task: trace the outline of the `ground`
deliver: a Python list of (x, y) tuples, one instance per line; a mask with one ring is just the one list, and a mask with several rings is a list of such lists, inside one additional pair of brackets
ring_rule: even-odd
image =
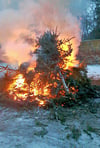
[(68, 148), (91, 148), (99, 148), (100, 146), (100, 99), (94, 99), (96, 100), (91, 100), (90, 103), (82, 105), (83, 106), (77, 106), (72, 108), (68, 108), (64, 109), (64, 108), (44, 110), (40, 108), (34, 108), (31, 110), (18, 110), (14, 108), (10, 108), (2, 106), (0, 106), (0, 144), (1, 148)]
[(88, 77), (91, 78), (93, 86), (94, 85), (99, 85), (100, 87), (100, 65), (96, 64), (97, 65), (87, 65)]

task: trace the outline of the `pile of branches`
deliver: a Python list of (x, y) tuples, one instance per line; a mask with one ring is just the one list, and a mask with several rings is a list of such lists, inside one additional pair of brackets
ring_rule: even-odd
[[(47, 105), (51, 105), (51, 106), (55, 104), (58, 105), (67, 106), (71, 106), (78, 103), (85, 102), (87, 98), (93, 98), (96, 94), (96, 93), (93, 86), (92, 87), (90, 79), (87, 76), (87, 72), (85, 67), (80, 67), (80, 64), (78, 67), (74, 67), (69, 70), (64, 70), (64, 61), (69, 62), (69, 57), (71, 56), (72, 52), (75, 49), (72, 49), (72, 45), (70, 42), (73, 38), (61, 40), (60, 41), (59, 36), (56, 32), (48, 31), (38, 38), (36, 42), (37, 44), (37, 50), (32, 54), (36, 54), (37, 56), (37, 64), (35, 70), (35, 72), (31, 71), (27, 73), (26, 73), (28, 66), (27, 64), (26, 69), (24, 69), (24, 74), (22, 68), (23, 63), (20, 67), (19, 70), (19, 72), (23, 73), (27, 81), (28, 85), (30, 85), (31, 81), (34, 80), (34, 75), (39, 74), (39, 87), (41, 87), (45, 86), (48, 81), (50, 92), (54, 98), (47, 98), (44, 96), (37, 96), (40, 98), (47, 101)], [(68, 45), (68, 50), (66, 51), (65, 52), (62, 48), (65, 43), (69, 44)], [(29, 105), (30, 99), (29, 97), (27, 100), (27, 102), (28, 103), (24, 102)], [(8, 76), (6, 75), (6, 79), (9, 79)], [(56, 88), (55, 86), (56, 83)]]
[[(70, 57), (74, 49), (72, 49), (72, 45), (70, 42), (73, 38), (73, 37), (69, 39), (60, 40), (58, 34), (54, 32), (47, 31), (38, 39), (37, 44), (40, 48), (36, 50), (38, 58), (37, 62), (36, 71), (37, 73), (41, 73), (40, 77), (41, 83), (43, 82), (44, 84), (45, 80), (48, 80), (49, 83), (52, 84), (51, 89), (51, 93), (53, 93), (56, 97), (53, 99), (51, 99), (51, 102), (58, 105), (67, 106), (71, 106), (78, 103), (86, 102), (87, 99), (90, 98), (96, 97), (96, 91), (94, 90), (94, 86), (92, 86), (91, 81), (87, 76), (87, 70), (85, 66), (85, 65), (80, 64), (76, 67), (74, 67), (69, 70), (64, 70), (63, 67), (65, 60), (65, 56), (66, 58), (66, 63), (69, 62), (69, 58), (67, 57)], [(68, 50), (66, 51), (65, 52), (62, 48), (65, 43), (69, 44), (68, 45)], [(52, 85), (56, 82), (57, 83), (57, 87), (56, 88)]]

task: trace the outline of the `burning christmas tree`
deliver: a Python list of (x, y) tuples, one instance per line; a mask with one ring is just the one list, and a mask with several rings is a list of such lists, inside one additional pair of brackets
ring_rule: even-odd
[[(18, 70), (11, 75), (7, 74), (6, 77), (9, 82), (6, 83), (7, 87), (6, 90), (4, 90), (7, 94), (10, 100), (14, 102), (30, 105), (28, 104), (37, 104), (40, 106), (44, 106), (47, 104), (52, 104), (52, 102), (56, 104), (60, 104), (60, 105), (64, 106), (82, 101), (83, 99), (87, 98), (87, 96), (91, 97), (94, 93), (93, 88), (91, 85), (90, 81), (87, 77), (86, 71), (85, 67), (81, 67), (76, 57), (73, 58), (72, 54), (74, 49), (72, 49), (71, 39), (73, 41), (73, 37), (69, 39), (60, 39), (59, 36), (55, 30), (55, 32), (51, 31), (47, 31), (37, 39), (36, 44), (36, 50), (33, 52), (31, 52), (32, 57), (35, 54), (37, 57), (36, 65), (34, 68), (29, 62), (21, 64)], [(12, 70), (8, 68), (8, 72)], [(3, 68), (2, 66), (1, 69)]]

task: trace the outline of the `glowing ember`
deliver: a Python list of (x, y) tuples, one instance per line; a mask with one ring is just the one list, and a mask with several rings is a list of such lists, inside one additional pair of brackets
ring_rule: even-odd
[(72, 94), (76, 94), (74, 93), (78, 92), (78, 88), (72, 87), (70, 87), (70, 92), (72, 92)]
[(31, 93), (35, 96), (43, 95), (44, 96), (49, 96), (50, 94), (50, 92), (48, 88), (49, 85), (47, 85), (43, 87), (44, 86), (40, 87), (39, 84), (39, 82), (37, 80), (37, 83), (32, 82), (30, 86), (30, 93)]

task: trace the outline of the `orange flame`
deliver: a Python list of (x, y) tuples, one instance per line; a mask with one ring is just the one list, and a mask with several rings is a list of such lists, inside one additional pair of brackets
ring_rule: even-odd
[[(71, 55), (67, 57), (67, 55), (64, 59), (64, 64), (63, 69), (65, 69), (65, 70), (71, 67), (73, 67), (77, 65), (78, 63), (79, 65), (79, 61), (77, 60), (76, 59), (76, 55), (74, 51), (72, 51)], [(67, 52), (68, 51), (72, 48), (71, 47), (68, 43), (62, 45), (62, 50)], [(72, 41), (71, 40), (71, 42), (72, 42)], [(70, 42), (70, 44), (71, 44), (71, 43)]]
[[(50, 87), (51, 83), (50, 85), (47, 81), (44, 85), (43, 81), (41, 84), (40, 75), (39, 73), (36, 73), (31, 83), (30, 84), (29, 86), (27, 82), (24, 76), (25, 75), (19, 74), (15, 77), (14, 78), (14, 82), (11, 84), (10, 84), (8, 89), (9, 93), (10, 96), (14, 98), (12, 99), (16, 101), (21, 101), (21, 100), (25, 101), (29, 98), (27, 97), (31, 98), (30, 101), (31, 102), (33, 102), (35, 100), (37, 101), (39, 106), (43, 106), (45, 105), (45, 101), (40, 99), (40, 97), (45, 96), (47, 98), (54, 98), (54, 96), (52, 96), (50, 89)], [(75, 54), (69, 54), (71, 55), (67, 57), (67, 56), (63, 58), (64, 62), (64, 67), (62, 64), (61, 67), (63, 66), (64, 71), (65, 70), (70, 68), (71, 67), (75, 66), (78, 62), (76, 59)], [(66, 52), (71, 49), (71, 48), (70, 44), (65, 44), (61, 46), (62, 50), (66, 51)], [(73, 94), (77, 92), (79, 90), (77, 90), (73, 87), (72, 86), (71, 91)], [(34, 64), (32, 67), (32, 65), (29, 67), (27, 73), (30, 70), (34, 70)], [(60, 92), (61, 95), (65, 95), (65, 91), (64, 90)], [(58, 83), (54, 82), (54, 87), (57, 88), (57, 84)], [(61, 50), (61, 55), (63, 54)], [(58, 78), (59, 80), (59, 75)]]
[(8, 89), (10, 97), (11, 96), (13, 96), (14, 100), (16, 100), (20, 101), (21, 99), (26, 100), (28, 96), (28, 85), (25, 81), (25, 79), (23, 75), (22, 74), (18, 74), (14, 79), (14, 82), (11, 84), (10, 85)]
[(23, 75), (22, 74), (18, 74), (15, 78), (14, 76), (14, 82), (10, 84), (8, 88), (9, 94), (12, 99), (16, 101), (25, 101), (29, 98), (28, 97), (32, 98), (30, 100), (30, 102), (32, 102), (36, 100), (38, 102), (39, 106), (44, 106), (45, 103), (46, 102), (38, 98), (37, 96), (50, 96), (50, 90), (48, 88), (49, 85), (47, 83), (47, 85), (43, 87), (39, 87), (39, 81), (37, 81), (38, 75), (37, 73), (35, 81), (36, 82), (32, 81), (30, 85), (30, 86), (27, 84), (25, 79)]

